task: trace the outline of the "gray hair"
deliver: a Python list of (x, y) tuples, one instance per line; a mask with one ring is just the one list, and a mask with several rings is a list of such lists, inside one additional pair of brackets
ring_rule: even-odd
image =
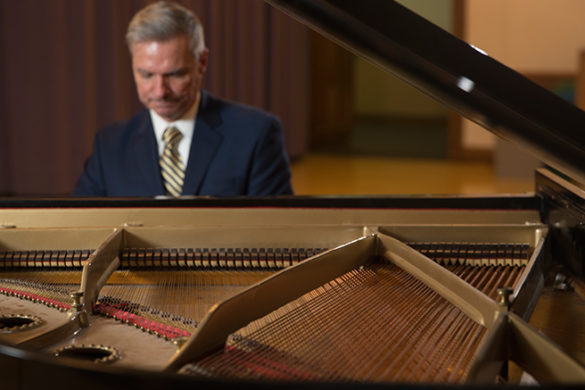
[(195, 14), (186, 8), (173, 2), (165, 1), (160, 1), (149, 5), (138, 12), (130, 21), (126, 35), (126, 42), (131, 52), (132, 45), (139, 42), (148, 41), (165, 41), (178, 36), (185, 35), (190, 37), (190, 48), (196, 60), (205, 48), (203, 28), (201, 23)]

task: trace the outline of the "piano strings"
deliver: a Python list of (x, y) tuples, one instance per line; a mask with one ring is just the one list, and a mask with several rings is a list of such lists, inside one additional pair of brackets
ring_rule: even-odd
[(0, 293), (14, 296), (44, 304), (62, 311), (70, 310), (71, 302), (70, 293), (79, 289), (81, 281), (81, 270), (83, 264), (91, 254), (91, 250), (85, 249), (83, 250), (45, 250), (11, 251), (0, 252)]
[(97, 305), (114, 307), (126, 313), (140, 317), (142, 325), (146, 319), (180, 331), (171, 334), (164, 332), (159, 335), (172, 338), (175, 334), (191, 335), (213, 305), (235, 294), (244, 288), (261, 280), (278, 270), (284, 268), (322, 251), (322, 249), (301, 248), (171, 248), (133, 248), (123, 250), (120, 257), (120, 269), (111, 276), (102, 290)]
[[(461, 382), (465, 380), (470, 361), (485, 332), (484, 328), (470, 319), (465, 314), (421, 282), (392, 264), (381, 261), (368, 267), (352, 271), (328, 283), (249, 325), (232, 335), (224, 349), (184, 368), (184, 372), (197, 376), (288, 380), (414, 382)], [(531, 253), (527, 245), (472, 244), (412, 244), (493, 299), (497, 297), (497, 288), (505, 286), (513, 287), (519, 279)], [(444, 253), (449, 253), (449, 261), (445, 260)]]
[[(380, 259), (375, 263), (359, 268), (331, 281), (232, 334), (224, 349), (184, 368), (182, 372), (200, 376), (299, 380), (352, 381), (463, 382), (466, 376), (470, 361), (485, 332), (484, 328), (470, 319), (461, 311), (414, 277), (387, 261)], [(113, 273), (101, 291), (96, 305), (97, 311), (150, 331), (150, 322), (173, 332), (153, 332), (168, 338), (191, 335), (212, 305), (265, 278), (274, 272), (318, 253), (323, 249), (173, 249), (131, 248), (120, 251), (120, 268)], [(493, 299), (499, 287), (516, 285), (531, 254), (528, 245), (449, 243), (409, 243), (412, 247), (436, 261)], [(57, 301), (66, 299), (67, 292), (79, 289), (82, 263), (92, 251), (78, 251), (76, 258), (58, 251), (47, 251), (41, 256), (32, 252), (27, 254), (2, 252), (1, 288), (29, 292), (33, 295)], [(140, 318), (140, 322), (129, 320)]]

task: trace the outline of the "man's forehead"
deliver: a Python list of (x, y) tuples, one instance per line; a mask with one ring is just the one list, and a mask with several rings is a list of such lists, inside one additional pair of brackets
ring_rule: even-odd
[(178, 60), (191, 62), (193, 60), (197, 61), (197, 57), (190, 48), (187, 42), (182, 42), (182, 40), (171, 39), (167, 40), (147, 40), (134, 43), (130, 48), (131, 57), (133, 61), (137, 59), (137, 57), (144, 59), (161, 60), (175, 58)]

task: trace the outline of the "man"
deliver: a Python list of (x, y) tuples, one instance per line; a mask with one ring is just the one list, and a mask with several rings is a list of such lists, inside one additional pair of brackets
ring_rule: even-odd
[(205, 46), (202, 26), (194, 14), (180, 5), (163, 1), (148, 6), (136, 14), (129, 25), (126, 38), (132, 59), (132, 68), (139, 98), (146, 108), (129, 120), (106, 127), (96, 134), (92, 154), (85, 163), (84, 170), (73, 192), (73, 196), (159, 196), (201, 195), (222, 196), (253, 195), (259, 196), (291, 194), (290, 171), (280, 122), (276, 117), (257, 109), (217, 99), (200, 88), (208, 63), (208, 50)]

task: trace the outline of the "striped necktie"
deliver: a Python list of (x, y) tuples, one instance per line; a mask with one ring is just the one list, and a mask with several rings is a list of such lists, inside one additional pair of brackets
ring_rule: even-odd
[(182, 134), (176, 127), (170, 127), (165, 130), (162, 138), (165, 145), (160, 161), (161, 172), (167, 195), (177, 197), (181, 195), (185, 174), (185, 167), (178, 152), (178, 144), (182, 138)]

